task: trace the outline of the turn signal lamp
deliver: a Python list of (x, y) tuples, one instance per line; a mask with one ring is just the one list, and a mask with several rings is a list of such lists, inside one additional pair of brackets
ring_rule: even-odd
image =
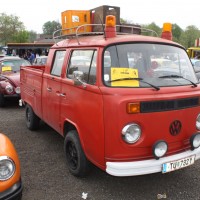
[(161, 38), (169, 40), (172, 40), (172, 24), (170, 23), (164, 23), (163, 26)]
[(133, 114), (140, 113), (140, 103), (128, 103), (127, 106), (127, 113), (129, 114)]
[(116, 37), (116, 20), (115, 16), (111, 15), (107, 15), (109, 16), (106, 16), (105, 34), (105, 38), (111, 38)]

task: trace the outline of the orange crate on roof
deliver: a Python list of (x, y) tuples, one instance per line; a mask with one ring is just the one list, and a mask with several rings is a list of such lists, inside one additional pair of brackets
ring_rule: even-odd
[[(90, 24), (91, 23), (91, 19), (90, 12), (89, 10), (67, 10), (61, 13), (62, 23), (62, 29), (70, 28), (75, 27), (86, 24)], [(79, 33), (82, 32), (91, 32), (91, 26), (87, 26), (80, 29), (79, 28)], [(73, 29), (69, 30), (64, 30), (63, 29), (62, 34), (68, 34), (75, 33), (75, 30), (77, 29)]]

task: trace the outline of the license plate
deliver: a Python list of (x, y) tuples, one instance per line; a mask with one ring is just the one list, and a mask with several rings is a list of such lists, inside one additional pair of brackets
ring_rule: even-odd
[(166, 163), (163, 164), (162, 174), (163, 173), (165, 173), (177, 170), (191, 165), (194, 164), (195, 158), (195, 156), (189, 156), (191, 157), (187, 157), (179, 160), (173, 161)]

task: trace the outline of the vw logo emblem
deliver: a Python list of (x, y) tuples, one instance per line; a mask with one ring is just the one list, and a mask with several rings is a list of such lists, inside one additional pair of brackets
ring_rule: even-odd
[(176, 120), (172, 122), (170, 126), (169, 130), (171, 134), (171, 135), (175, 136), (179, 134), (181, 130), (182, 126), (181, 122), (178, 120)]

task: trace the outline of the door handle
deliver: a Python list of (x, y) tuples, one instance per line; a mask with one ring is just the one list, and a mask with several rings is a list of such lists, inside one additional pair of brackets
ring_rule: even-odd
[(47, 90), (48, 92), (52, 92), (52, 88), (48, 87)]
[(61, 97), (65, 97), (67, 95), (65, 93), (61, 93), (60, 95)]

